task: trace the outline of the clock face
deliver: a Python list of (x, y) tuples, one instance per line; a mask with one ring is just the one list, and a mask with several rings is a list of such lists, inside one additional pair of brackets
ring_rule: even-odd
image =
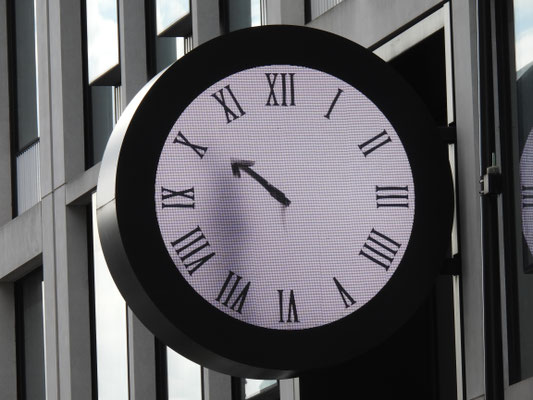
[(415, 189), (408, 157), (396, 130), (375, 104), (353, 86), (327, 73), (303, 66), (269, 65), (242, 70), (216, 82), (194, 99), (175, 121), (163, 145), (156, 172), (154, 203), (162, 239), (177, 270), (200, 296), (219, 310), (236, 319), (265, 328), (287, 330), (312, 328), (336, 321), (360, 309), (378, 293), (394, 274), (402, 259), (410, 238), (415, 211)]
[(521, 191), (522, 199), (521, 203), (522, 213), (522, 227), (524, 236), (530, 252), (533, 254), (533, 133), (533, 129), (529, 134), (524, 147), (520, 161), (520, 169)]
[(410, 317), (428, 294), (448, 249), (453, 211), (453, 194), (447, 147), (438, 136), (433, 122), (417, 96), (384, 62), (352, 42), (326, 32), (295, 26), (267, 26), (237, 31), (207, 43), (190, 52), (146, 85), (128, 105), (110, 138), (100, 169), (97, 197), (97, 218), (102, 247), (111, 273), (130, 308), (162, 342), (199, 364), (228, 374), (253, 378), (284, 378), (349, 360), (384, 341)]

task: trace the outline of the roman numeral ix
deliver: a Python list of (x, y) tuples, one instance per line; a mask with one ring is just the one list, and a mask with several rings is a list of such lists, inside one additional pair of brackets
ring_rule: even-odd
[[(266, 106), (295, 106), (294, 73), (265, 73), (268, 83), (270, 91), (267, 101)], [(278, 101), (278, 97), (276, 95), (276, 87), (278, 96), (281, 94), (281, 105)], [(279, 86), (275, 84), (281, 80), (281, 91), (279, 90)], [(289, 105), (287, 101), (289, 97)], [(287, 89), (290, 89), (288, 94)], [(280, 78), (278, 81), (278, 75)], [(288, 81), (286, 80), (288, 75)]]
[(408, 200), (409, 196), (408, 193), (409, 191), (408, 186), (375, 186), (376, 196), (376, 200), (377, 208), (384, 207), (399, 207), (408, 208), (409, 206)]
[[(230, 85), (226, 85), (225, 87), (214, 93), (210, 95), (217, 100), (217, 101), (223, 108), (227, 122), (229, 123), (246, 114), (237, 100), (230, 87)], [(234, 106), (236, 106), (236, 110), (231, 108), (227, 103), (226, 99), (224, 95), (224, 91), (229, 94), (233, 102)]]
[(392, 141), (387, 132), (384, 129), (382, 132), (365, 142), (358, 146), (363, 153), (364, 156), (366, 157), (373, 152), (387, 143)]
[(352, 297), (339, 282), (334, 276), (333, 278), (334, 282), (339, 292), (343, 302), (346, 308), (350, 307), (351, 305), (355, 304), (355, 300)]
[(216, 254), (213, 252), (209, 252), (210, 245), (199, 227), (197, 227), (188, 233), (171, 243), (172, 246), (188, 271), (191, 276), (195, 271), (212, 258)]
[[(250, 282), (240, 285), (240, 291), (233, 301), (231, 302), (238, 287), (241, 281), (242, 277), (238, 275), (231, 271), (229, 271), (228, 275), (215, 301), (221, 302), (225, 306), (242, 314), (242, 309), (248, 293), (250, 286)], [(229, 284), (233, 281), (232, 285)]]
[(203, 147), (195, 144), (190, 143), (184, 135), (180, 132), (178, 132), (178, 134), (174, 140), (173, 143), (178, 143), (186, 146), (191, 148), (200, 158), (203, 158), (208, 148), (207, 147)]
[(194, 188), (187, 189), (182, 191), (175, 191), (162, 187), (161, 186), (162, 208), (166, 208), (170, 207), (175, 208), (195, 208)]
[(288, 323), (299, 322), (294, 294), (294, 292), (291, 288), (289, 296), (287, 316), (285, 320), (284, 315), (285, 317), (284, 309), (285, 305), (284, 304), (284, 290), (278, 290), (279, 300), (279, 310), (280, 318), (279, 322), (284, 323), (284, 322)]
[(387, 270), (389, 269), (398, 250), (402, 245), (383, 234), (374, 229), (373, 228), (359, 254), (363, 256)]
[(521, 187), (522, 191), (522, 198), (523, 202), (522, 204), (523, 208), (529, 207), (533, 207), (533, 186), (524, 186), (524, 185)]

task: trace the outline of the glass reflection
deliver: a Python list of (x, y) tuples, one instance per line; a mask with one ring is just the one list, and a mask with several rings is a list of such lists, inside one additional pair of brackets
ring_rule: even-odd
[(94, 310), (96, 345), (97, 387), (99, 400), (129, 400), (128, 386), (127, 341), (126, 310), (126, 305), (115, 284), (107, 268), (100, 243), (96, 220), (96, 194), (92, 195), (92, 214), (94, 265)]
[(167, 362), (168, 384), (168, 400), (202, 400), (201, 367), (197, 364), (180, 355), (169, 348), (167, 348)]
[(249, 399), (259, 394), (272, 389), (278, 384), (277, 380), (263, 380), (247, 379), (246, 377), (244, 384), (244, 399)]
[(89, 82), (93, 81), (119, 63), (118, 40), (117, 7), (117, 0), (86, 0), (87, 47), (88, 67), (88, 72)]
[(157, 34), (161, 33), (190, 12), (190, 7), (189, 0), (156, 0), (156, 8)]

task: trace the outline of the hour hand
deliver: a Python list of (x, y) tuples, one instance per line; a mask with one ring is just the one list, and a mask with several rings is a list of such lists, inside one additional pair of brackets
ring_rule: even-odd
[(285, 195), (285, 194), (278, 189), (272, 185), (265, 179), (258, 174), (251, 168), (255, 163), (254, 161), (236, 159), (232, 159), (231, 162), (232, 172), (234, 176), (240, 178), (241, 176), (241, 170), (245, 172), (254, 179), (266, 189), (273, 198), (280, 202), (283, 206), (288, 206), (291, 202)]

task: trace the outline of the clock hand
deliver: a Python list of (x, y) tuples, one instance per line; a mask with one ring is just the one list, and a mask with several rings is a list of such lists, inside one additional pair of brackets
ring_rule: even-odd
[(269, 192), (271, 196), (285, 206), (289, 206), (291, 202), (281, 191), (272, 185), (252, 169), (250, 168), (256, 163), (253, 161), (233, 159), (232, 158), (231, 163), (232, 171), (234, 176), (240, 178), (241, 176), (241, 170), (245, 172), (249, 175), (265, 188)]

